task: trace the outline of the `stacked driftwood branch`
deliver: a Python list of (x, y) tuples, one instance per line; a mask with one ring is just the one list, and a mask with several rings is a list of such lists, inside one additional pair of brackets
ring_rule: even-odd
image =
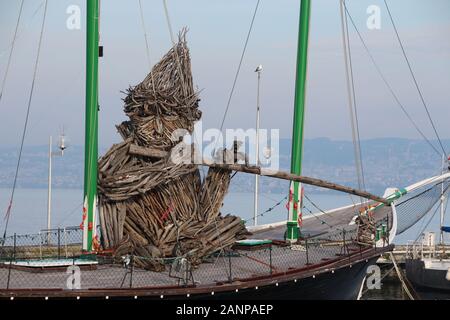
[[(112, 147), (99, 161), (99, 211), (102, 234), (101, 242), (104, 249), (114, 249), (117, 256), (131, 253), (141, 257), (134, 262), (138, 265), (155, 270), (164, 269), (163, 258), (178, 256), (185, 256), (194, 264), (199, 263), (203, 257), (223, 248), (232, 246), (235, 241), (245, 237), (246, 229), (240, 218), (230, 215), (223, 217), (220, 210), (230, 182), (230, 169), (210, 168), (202, 183), (197, 165), (174, 164), (169, 154), (179, 142), (176, 134), (181, 130), (192, 133), (195, 121), (200, 119), (201, 113), (198, 109), (199, 98), (193, 87), (189, 52), (183, 31), (179, 37), (179, 41), (153, 68), (148, 76), (138, 85), (128, 89), (124, 110), (129, 119), (117, 127), (124, 141)], [(132, 151), (140, 148), (151, 148), (154, 153), (147, 155), (139, 155)]]
[(359, 214), (355, 220), (355, 222), (357, 226), (357, 241), (359, 244), (371, 246), (375, 244), (375, 238), (374, 236), (376, 227), (375, 224), (375, 220), (373, 216), (369, 214)]

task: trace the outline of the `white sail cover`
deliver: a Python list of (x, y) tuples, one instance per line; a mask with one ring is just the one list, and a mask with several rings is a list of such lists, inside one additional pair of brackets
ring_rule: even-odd
[(397, 235), (402, 233), (411, 227), (425, 216), (440, 200), (442, 195), (446, 195), (449, 191), (450, 183), (450, 173), (445, 173), (416, 183), (400, 191), (407, 192), (394, 201), (394, 205), (396, 218), (396, 233)]

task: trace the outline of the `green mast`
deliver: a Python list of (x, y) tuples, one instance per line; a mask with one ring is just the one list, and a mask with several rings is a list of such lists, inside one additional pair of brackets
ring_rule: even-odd
[(86, 55), (86, 103), (85, 126), (85, 157), (84, 180), (84, 195), (83, 218), (82, 226), (83, 230), (83, 250), (89, 252), (93, 251), (94, 245), (96, 238), (96, 213), (97, 191), (97, 174), (98, 170), (97, 166), (98, 152), (98, 67), (99, 45), (99, 0), (87, 0)]
[[(295, 92), (294, 114), (292, 142), (291, 173), (301, 175), (302, 164), (303, 144), (304, 119), (305, 111), (306, 84), (308, 43), (310, 14), (311, 4), (311, 0), (301, 0), (299, 26), (297, 56), (297, 62)], [(299, 236), (299, 221), (301, 221), (302, 199), (302, 188), (300, 182), (291, 182), (289, 201), (289, 214), (287, 224), (286, 240), (293, 242), (297, 240)]]

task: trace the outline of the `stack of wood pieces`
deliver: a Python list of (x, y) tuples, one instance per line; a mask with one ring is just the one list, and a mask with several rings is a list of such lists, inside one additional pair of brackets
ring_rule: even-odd
[[(128, 89), (124, 110), (129, 119), (116, 127), (123, 138), (123, 142), (112, 146), (109, 150), (99, 161), (98, 191), (101, 234), (101, 244), (104, 249), (114, 249), (117, 257), (129, 254), (140, 256), (133, 261), (138, 266), (153, 270), (164, 270), (163, 259), (184, 255), (193, 265), (201, 263), (203, 257), (222, 249), (230, 247), (238, 240), (243, 239), (248, 234), (241, 218), (232, 215), (222, 216), (220, 210), (230, 183), (230, 170), (210, 168), (202, 181), (198, 166), (194, 164), (174, 164), (169, 154), (181, 142), (176, 134), (181, 130), (192, 134), (195, 122), (201, 118), (198, 94), (194, 91), (189, 52), (185, 37), (185, 30), (179, 34), (179, 41), (153, 68), (148, 76), (138, 85)], [(152, 156), (137, 155), (129, 148), (152, 149)]]
[(356, 218), (355, 222), (357, 226), (357, 242), (362, 245), (366, 245), (371, 246), (375, 244), (375, 231), (376, 227), (375, 224), (375, 220), (372, 215), (368, 214), (358, 214), (360, 215)]

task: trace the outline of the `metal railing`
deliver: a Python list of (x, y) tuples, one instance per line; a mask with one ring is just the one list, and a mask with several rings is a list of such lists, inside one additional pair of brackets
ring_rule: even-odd
[(36, 259), (55, 258), (59, 259), (81, 254), (82, 238), (82, 230), (78, 227), (67, 227), (65, 228), (61, 228), (46, 230), (42, 230), (38, 233), (21, 235), (16, 234), (2, 239), (0, 246), (0, 261), (9, 256), (9, 252), (14, 252), (14, 259)]
[[(308, 238), (291, 245), (270, 245), (263, 248), (237, 248), (219, 251), (205, 258), (199, 263), (187, 255), (173, 258), (152, 258), (128, 254), (118, 257), (105, 255), (85, 256), (81, 255), (81, 230), (56, 229), (34, 235), (21, 236), (15, 235), (6, 241), (0, 249), (0, 290), (57, 288), (67, 290), (110, 288), (140, 288), (170, 286), (180, 287), (226, 283), (260, 277), (271, 277), (298, 269), (327, 265), (335, 261), (353, 257), (358, 254), (362, 255), (366, 248), (356, 243), (356, 231), (341, 230), (316, 237)], [(46, 241), (50, 232), (51, 242)]]

